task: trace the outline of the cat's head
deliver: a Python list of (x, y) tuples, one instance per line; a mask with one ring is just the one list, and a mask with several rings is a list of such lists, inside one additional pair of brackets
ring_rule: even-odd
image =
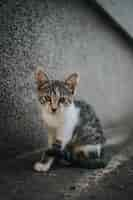
[(54, 114), (59, 112), (63, 112), (66, 107), (70, 105), (73, 101), (73, 97), (75, 94), (76, 87), (79, 81), (79, 74), (77, 73), (73, 73), (67, 77), (64, 81), (56, 80), (51, 80), (49, 79), (47, 74), (41, 69), (37, 69), (37, 70), (35, 73), (35, 77), (37, 85), (38, 94), (39, 100), (43, 107), (49, 112)]

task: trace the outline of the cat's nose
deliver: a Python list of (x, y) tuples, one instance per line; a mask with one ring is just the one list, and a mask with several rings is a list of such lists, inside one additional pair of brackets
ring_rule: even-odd
[(52, 112), (56, 112), (57, 109), (56, 108), (52, 108)]

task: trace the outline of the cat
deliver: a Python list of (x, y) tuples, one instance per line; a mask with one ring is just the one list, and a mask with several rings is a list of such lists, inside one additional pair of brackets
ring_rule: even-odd
[(104, 148), (105, 139), (102, 127), (98, 117), (95, 112), (93, 107), (89, 104), (82, 100), (75, 100), (75, 96), (77, 87), (79, 82), (79, 73), (74, 73), (70, 74), (66, 79), (62, 81), (58, 80), (50, 80), (47, 74), (44, 70), (39, 68), (35, 73), (35, 80), (36, 80), (39, 105), (41, 109), (42, 118), (44, 125), (48, 131), (48, 148), (45, 152), (44, 157), (41, 161), (34, 164), (34, 170), (41, 172), (45, 172), (49, 171), (55, 160), (66, 161), (67, 164), (73, 164), (79, 166), (84, 166), (88, 168), (92, 167), (92, 168), (104, 166), (103, 162), (104, 152)]

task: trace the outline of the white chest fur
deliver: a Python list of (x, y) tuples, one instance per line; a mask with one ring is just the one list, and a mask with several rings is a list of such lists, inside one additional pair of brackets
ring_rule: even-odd
[(63, 132), (63, 146), (64, 148), (66, 144), (71, 140), (75, 126), (78, 124), (79, 120), (79, 108), (76, 108), (74, 104), (70, 104), (72, 105), (64, 112), (64, 118), (65, 118), (63, 127), (59, 128), (58, 131), (58, 133), (59, 137), (62, 132)]
[(60, 140), (64, 146), (71, 140), (74, 129), (77, 124), (79, 120), (79, 108), (76, 108), (74, 104), (71, 104), (71, 105), (65, 108), (63, 112), (61, 112), (54, 114), (48, 113), (45, 109), (41, 109), (42, 111), (42, 115), (43, 119), (48, 126), (55, 129), (56, 139)]
[(48, 111), (43, 108), (41, 109), (42, 113), (42, 117), (44, 121), (48, 127), (55, 128), (55, 129), (62, 125), (63, 123), (64, 125), (64, 119), (65, 121), (64, 117), (64, 113), (61, 112), (53, 114), (48, 112)]

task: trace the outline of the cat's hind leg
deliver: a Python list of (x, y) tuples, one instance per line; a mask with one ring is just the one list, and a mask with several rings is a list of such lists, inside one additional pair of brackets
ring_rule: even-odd
[(63, 158), (73, 165), (78, 167), (82, 167), (90, 169), (101, 168), (105, 166), (106, 164), (104, 158), (104, 156), (102, 144), (89, 145), (89, 144), (87, 145), (75, 145), (72, 147), (71, 145), (71, 148), (68, 148), (64, 150), (64, 154)]
[(104, 159), (104, 150), (102, 144), (96, 144), (92, 145), (89, 144), (87, 145), (76, 146), (73, 151), (73, 155), (74, 161), (75, 164), (80, 166), (83, 167), (91, 169), (100, 168), (101, 168), (105, 167), (106, 163)]
[(103, 149), (102, 144), (89, 144), (85, 145), (79, 145), (75, 146), (73, 150), (75, 154), (76, 153), (77, 154), (81, 152), (83, 153), (85, 157), (92, 159), (95, 158), (93, 159), (97, 158), (101, 158), (103, 155)]

